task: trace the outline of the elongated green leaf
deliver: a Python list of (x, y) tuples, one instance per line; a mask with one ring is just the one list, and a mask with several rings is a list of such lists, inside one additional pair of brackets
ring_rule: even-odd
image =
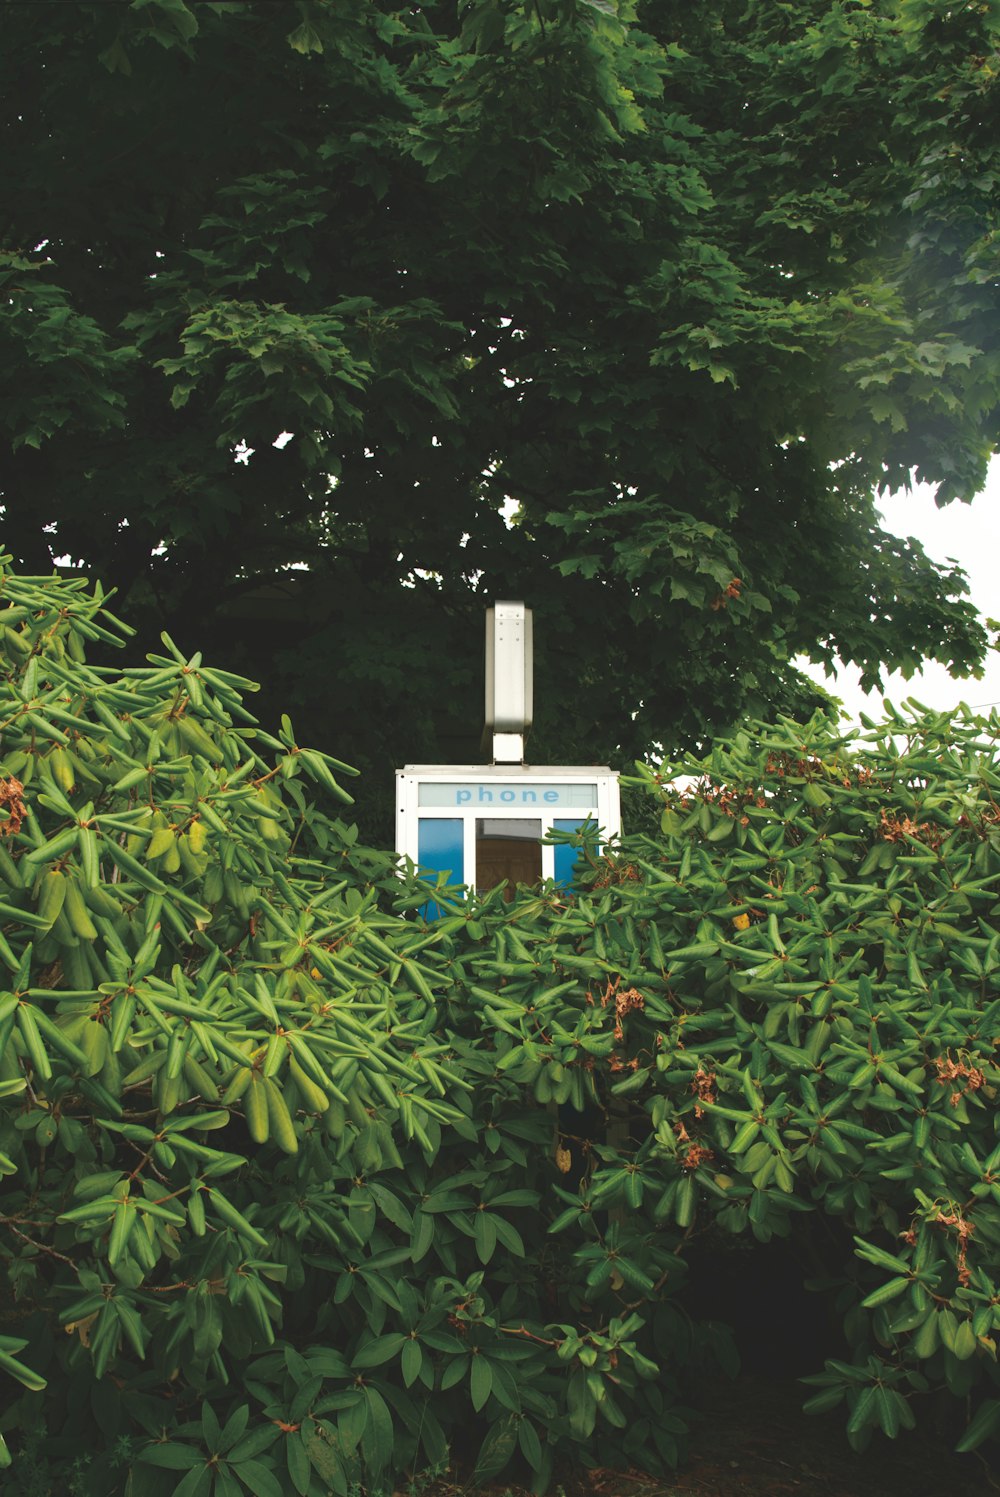
[(238, 1475), (241, 1482), (257, 1497), (284, 1497), (284, 1490), (282, 1484), (270, 1469), (254, 1459), (246, 1459), (234, 1464), (233, 1469)]
[(981, 1403), (955, 1448), (957, 1453), (964, 1453), (975, 1449), (1000, 1429), (1000, 1399), (987, 1399)]
[(402, 1349), (406, 1338), (397, 1332), (376, 1338), (364, 1345), (355, 1354), (352, 1365), (358, 1368), (366, 1368), (379, 1366), (396, 1357)]
[(203, 1456), (191, 1446), (169, 1441), (165, 1441), (143, 1447), (137, 1454), (136, 1459), (145, 1464), (175, 1470), (190, 1470), (203, 1464)]

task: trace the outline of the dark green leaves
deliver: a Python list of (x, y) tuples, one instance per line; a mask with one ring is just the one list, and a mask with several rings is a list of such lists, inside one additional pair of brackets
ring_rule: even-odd
[[(378, 769), (362, 787), (365, 822), (391, 830), (382, 775), (404, 753), (437, 760), (454, 721), (477, 722), (481, 578), (523, 576), (546, 613), (536, 758), (627, 762), (657, 742), (701, 742), (746, 715), (809, 707), (818, 694), (789, 664), (798, 650), (855, 660), (866, 678), (934, 653), (955, 669), (973, 666), (987, 645), (958, 573), (882, 532), (871, 489), (905, 485), (914, 466), (948, 498), (979, 490), (996, 420), (993, 200), (997, 146), (982, 122), (997, 34), (991, 7), (966, 14), (966, 33), (932, 7), (795, 5), (780, 15), (712, 0), (677, 11), (607, 0), (394, 8), (158, 0), (114, 6), (81, 0), (52, 26), (45, 6), (10, 6), (1, 85), (17, 132), (0, 287), (6, 312), (0, 345), (6, 541), (33, 575), (64, 555), (121, 586), (144, 635), (222, 639), (236, 669), (268, 681), (268, 717), (291, 705), (303, 742), (335, 743), (348, 709), (354, 757)], [(108, 468), (108, 437), (128, 429), (130, 463)], [(44, 531), (36, 502), (44, 468)]]
[[(700, 760), (641, 767), (633, 789), (645, 825), (599, 856), (585, 834), (578, 887), (456, 898), (440, 921), (424, 924), (428, 884), (368, 850), (330, 810), (339, 761), (301, 748), (287, 718), (273, 736), (247, 723), (239, 680), (176, 648), (120, 673), (86, 664), (86, 629), (113, 630), (99, 599), (75, 581), (19, 578), (0, 577), (13, 616), (0, 689), (6, 696), (0, 835), (5, 993), (0, 995), (0, 1154), (15, 1300), (34, 1304), (29, 1339), (1, 1338), (0, 1374), (25, 1387), (5, 1430), (17, 1456), (27, 1424), (58, 1409), (109, 1490), (126, 1440), (134, 1481), (168, 1497), (274, 1497), (387, 1486), (403, 1471), (447, 1464), (451, 1442), (473, 1438), (482, 1480), (499, 1475), (519, 1451), (542, 1485), (554, 1461), (573, 1456), (655, 1468), (678, 1457), (683, 1422), (674, 1401), (695, 1357), (729, 1365), (726, 1337), (690, 1326), (681, 1306), (685, 1268), (710, 1228), (794, 1241), (799, 1220), (828, 1216), (850, 1347), (815, 1380), (814, 1411), (845, 1404), (851, 1441), (903, 1437), (928, 1386), (979, 1401), (967, 1448), (994, 1434), (995, 1241), (1000, 1231), (1000, 1157), (993, 1126), (999, 1001), (996, 719), (898, 717), (863, 740), (840, 738), (827, 720), (751, 723)], [(25, 702), (74, 720), (44, 734), (27, 721)]]

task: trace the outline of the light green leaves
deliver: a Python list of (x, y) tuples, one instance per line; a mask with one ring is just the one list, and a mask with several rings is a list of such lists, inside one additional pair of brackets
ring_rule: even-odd
[[(519, 1450), (541, 1483), (553, 1462), (574, 1453), (652, 1469), (676, 1457), (681, 1425), (669, 1387), (684, 1371), (693, 1336), (677, 1299), (707, 1228), (795, 1241), (796, 1217), (830, 1218), (850, 1329), (850, 1358), (820, 1373), (811, 1409), (846, 1404), (850, 1440), (902, 1436), (928, 1383), (984, 1400), (965, 1440), (990, 1438), (997, 1324), (991, 1244), (1000, 1228), (994, 1040), (999, 1027), (995, 719), (898, 717), (863, 740), (842, 738), (828, 720), (751, 722), (698, 759), (639, 767), (634, 788), (643, 826), (600, 854), (585, 830), (577, 887), (451, 898), (440, 920), (424, 923), (431, 887), (371, 852), (336, 817), (341, 761), (301, 747), (287, 717), (273, 736), (245, 721), (241, 681), (165, 640), (146, 666), (92, 668), (69, 633), (104, 618), (99, 597), (64, 579), (44, 583), (2, 574), (20, 645), (6, 641), (0, 942), (0, 1166), (14, 1234), (11, 1280), (61, 1315), (44, 1371), (66, 1406), (97, 1407), (110, 1377), (139, 1393), (120, 1402), (134, 1450), (133, 1485), (157, 1471), (183, 1497), (265, 1497), (387, 1485), (403, 1466), (445, 1464), (451, 1441), (474, 1430), (480, 1476), (493, 1478)], [(45, 1404), (33, 1343), (7, 1341), (0, 1365)], [(690, 535), (691, 574), (717, 589), (728, 568), (724, 552), (700, 564)]]
[(5, 1336), (0, 1336), (0, 1370), (15, 1379), (25, 1387), (33, 1391), (40, 1391), (47, 1386), (46, 1380), (14, 1355), (28, 1345), (27, 1339)]

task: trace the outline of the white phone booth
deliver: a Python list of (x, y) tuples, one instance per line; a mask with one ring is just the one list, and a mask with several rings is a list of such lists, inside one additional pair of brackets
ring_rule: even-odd
[(620, 832), (619, 774), (605, 766), (566, 766), (541, 768), (510, 764), (484, 766), (407, 766), (397, 773), (397, 852), (408, 857), (430, 878), (444, 872), (447, 885), (470, 887), (483, 892), (506, 879), (511, 895), (515, 886), (550, 879), (569, 884), (578, 852), (569, 843), (543, 845), (542, 840), (551, 831), (572, 832), (591, 820), (600, 830), (602, 843)]

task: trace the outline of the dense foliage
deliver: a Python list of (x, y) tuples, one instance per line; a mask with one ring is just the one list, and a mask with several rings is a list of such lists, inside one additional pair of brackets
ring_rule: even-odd
[[(644, 1323), (616, 1291), (587, 1291), (596, 1260), (588, 1234), (548, 1244), (558, 1166), (554, 1117), (497, 1065), (494, 1020), (477, 1017), (495, 987), (507, 914), (500, 898), (427, 928), (417, 912), (428, 889), (394, 874), (392, 859), (356, 848), (353, 830), (318, 807), (336, 793), (343, 765), (296, 745), (287, 721), (278, 739), (250, 725), (238, 694), (248, 683), (172, 652), (122, 673), (85, 664), (85, 642), (119, 633), (81, 583), (20, 578), (3, 575), (3, 823), (0, 957), (9, 973), (0, 1005), (0, 1248), (4, 1263), (0, 1368), (28, 1388), (0, 1420), (19, 1455), (13, 1481), (90, 1493), (262, 1494), (378, 1491), (399, 1467), (441, 1467), (475, 1412), (484, 1419), (471, 1454), (481, 1475), (505, 1465), (516, 1445), (543, 1483), (555, 1453), (590, 1441), (600, 1391), (609, 1430), (622, 1428), (632, 1387), (645, 1378), (645, 1418), (633, 1437), (649, 1460), (674, 1459), (683, 1422), (673, 1409), (672, 1374), (662, 1381), (635, 1341)], [(667, 1243), (650, 1243), (623, 1267), (640, 1298), (674, 1261)], [(527, 905), (536, 921), (570, 918), (566, 896), (550, 891)], [(587, 1050), (611, 1052), (610, 1016), (603, 1017)], [(568, 1001), (576, 978), (549, 985), (551, 1001)], [(580, 1070), (556, 1089), (582, 1098)], [(573, 922), (555, 941), (577, 941)]]
[(0, 1355), (9, 1491), (188, 1497), (378, 1494), (396, 1476), (467, 1460), (480, 1478), (520, 1462), (541, 1490), (558, 1460), (669, 1466), (684, 1448), (679, 1388), (701, 1358), (733, 1354), (720, 1327), (693, 1329), (682, 1298), (686, 1263), (719, 1233), (803, 1241), (811, 1222), (829, 1222), (826, 1272), (845, 1323), (844, 1350), (817, 1373), (814, 1409), (846, 1399), (851, 1440), (910, 1427), (927, 1389), (975, 1398), (969, 1446), (1000, 1426), (996, 1347), (1000, 1172), (995, 1103), (1000, 970), (998, 719), (897, 718), (852, 746), (825, 721), (744, 730), (705, 759), (643, 772), (663, 826), (599, 857), (585, 838), (578, 886), (457, 900), (438, 889), (442, 918), (424, 922), (430, 886), (356, 844), (352, 829), (326, 809), (344, 766), (254, 726), (240, 701), (247, 682), (172, 651), (123, 673), (86, 664), (86, 644), (121, 632), (82, 583), (4, 572), (0, 591), (3, 992), (0, 996)]
[(997, 7), (914, 0), (700, 0), (444, 0), (416, 5), (346, 0), (141, 0), (5, 6), (0, 75), (0, 134), (6, 175), (0, 233), (0, 490), (7, 548), (31, 572), (64, 555), (117, 582), (148, 650), (160, 634), (218, 641), (230, 666), (265, 682), (273, 715), (288, 709), (310, 742), (342, 741), (343, 702), (352, 702), (351, 754), (374, 789), (402, 761), (469, 760), (480, 726), (481, 599), (520, 595), (534, 602), (541, 639), (534, 753), (550, 762), (633, 757), (809, 698), (789, 662), (801, 651), (860, 662), (866, 677), (931, 656), (968, 668), (984, 645), (956, 572), (880, 530), (871, 489), (906, 484), (913, 466), (948, 498), (976, 493), (997, 435)]

